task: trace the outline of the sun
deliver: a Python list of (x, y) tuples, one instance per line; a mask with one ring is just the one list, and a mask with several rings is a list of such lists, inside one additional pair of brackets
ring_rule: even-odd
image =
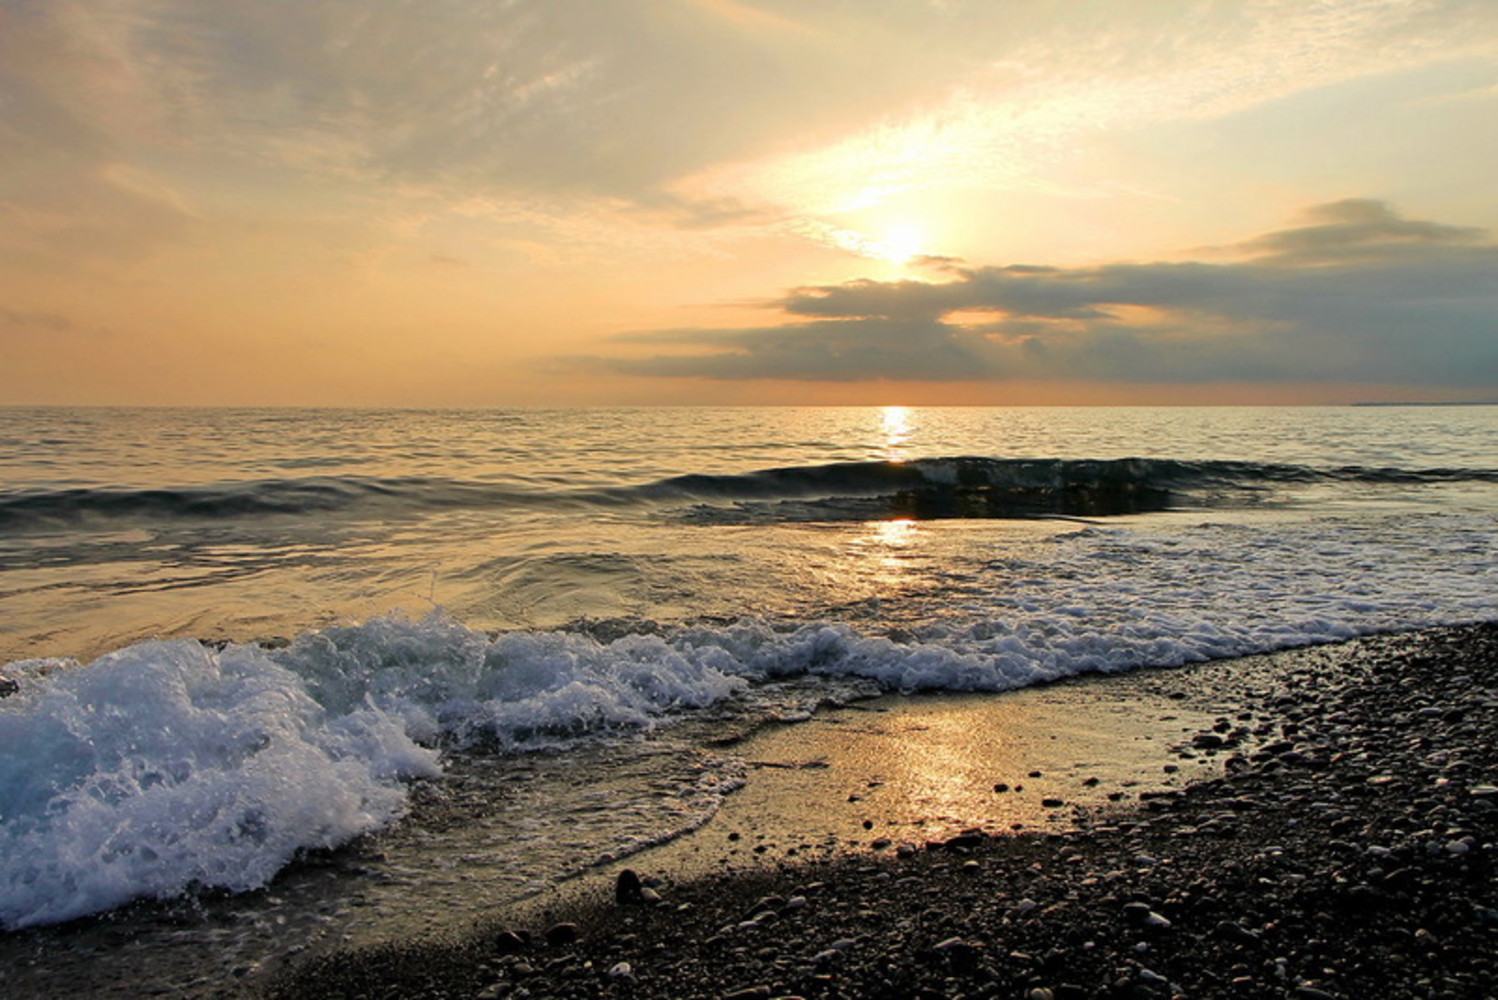
[(892, 263), (903, 264), (924, 252), (925, 234), (918, 226), (912, 223), (897, 223), (887, 228), (877, 242), (879, 248), (877, 256)]

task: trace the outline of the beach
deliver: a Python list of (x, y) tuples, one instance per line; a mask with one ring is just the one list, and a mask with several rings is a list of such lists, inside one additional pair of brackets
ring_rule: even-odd
[[(1498, 954), (1498, 892), (1492, 877), (1495, 831), (1498, 831), (1498, 628), (1491, 623), (1384, 636), (1096, 681), (1109, 699), (1134, 699), (1141, 713), (1165, 724), (1188, 722), (1169, 745), (1121, 754), (1139, 761), (1157, 753), (1161, 777), (1157, 783), (1115, 776), (1089, 786), (1085, 766), (1065, 778), (1102, 798), (1081, 805), (1052, 784), (1039, 808), (1066, 819), (1013, 827), (1011, 806), (995, 805), (1001, 821), (954, 833), (931, 816), (929, 839), (909, 813), (881, 813), (877, 795), (850, 803), (838, 781), (823, 781), (821, 801), (784, 782), (798, 805), (782, 814), (821, 815), (823, 821), (799, 840), (780, 818), (756, 831), (731, 797), (717, 818), (675, 846), (631, 857), (627, 865), (649, 893), (619, 900), (623, 865), (497, 915), (470, 931), (352, 952), (329, 952), (269, 974), (257, 991), (282, 1000), (308, 997), (1490, 997)], [(856, 848), (838, 850), (826, 839), (853, 815), (870, 822)], [(995, 775), (983, 791), (997, 804), (1028, 794), (1015, 788), (1029, 775)], [(828, 767), (759, 769), (772, 776), (822, 774)], [(1171, 721), (1158, 718), (1162, 702), (1179, 706)]]

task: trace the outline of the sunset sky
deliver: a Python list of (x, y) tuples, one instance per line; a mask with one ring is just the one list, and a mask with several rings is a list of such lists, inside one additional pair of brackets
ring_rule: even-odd
[(0, 0), (0, 404), (562, 405), (640, 403), (1203, 403), (1498, 399), (1498, 2), (1466, 0)]

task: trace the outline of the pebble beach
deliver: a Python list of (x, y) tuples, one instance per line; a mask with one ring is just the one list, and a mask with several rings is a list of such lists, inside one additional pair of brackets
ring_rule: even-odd
[(1194, 725), (1169, 747), (1166, 771), (1194, 776), (1176, 786), (1099, 788), (1100, 805), (1047, 798), (1042, 807), (1068, 816), (1060, 828), (978, 826), (921, 840), (902, 833), (883, 837), (876, 816), (862, 850), (823, 856), (778, 844), (728, 861), (737, 833), (714, 820), (698, 836), (721, 840), (724, 860), (714, 869), (673, 870), (666, 852), (648, 852), (609, 872), (458, 933), (312, 957), (270, 975), (258, 992), (279, 1000), (343, 997), (671, 997), (675, 998), (880, 997), (1075, 1000), (1118, 997), (1485, 998), (1498, 980), (1498, 896), (1493, 863), (1498, 831), (1498, 625), (1490, 623), (1369, 637), (1325, 646), (1149, 673), (1150, 696), (1176, 702)]

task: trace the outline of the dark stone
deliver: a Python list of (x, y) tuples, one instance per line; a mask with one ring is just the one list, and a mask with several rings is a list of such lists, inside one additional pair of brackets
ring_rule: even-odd
[(982, 833), (965, 832), (941, 842), (937, 842), (935, 846), (949, 850), (962, 849), (970, 849), (980, 846), (986, 839)]
[(722, 995), (721, 1000), (767, 1000), (773, 995), (770, 986), (758, 985), (736, 990)]
[(621, 871), (616, 881), (616, 902), (620, 905), (639, 905), (644, 903), (644, 886), (638, 874), (632, 868)]
[(8, 697), (19, 692), (20, 688), (19, 684), (14, 680), (4, 676), (0, 676), (0, 698)]
[(753, 918), (762, 912), (777, 912), (786, 906), (787, 902), (786, 897), (779, 895), (761, 897), (747, 912), (746, 918)]
[(491, 943), (495, 951), (501, 954), (512, 954), (526, 950), (529, 946), (528, 937), (514, 931), (502, 930), (496, 934)]
[(581, 938), (581, 930), (576, 923), (564, 922), (553, 925), (545, 931), (545, 939), (549, 945), (556, 946), (574, 943)]

